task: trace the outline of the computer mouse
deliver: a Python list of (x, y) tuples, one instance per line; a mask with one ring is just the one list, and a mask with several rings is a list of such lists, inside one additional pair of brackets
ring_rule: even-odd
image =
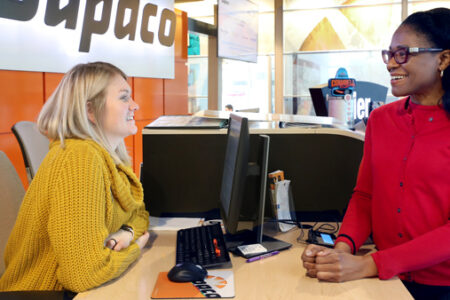
[(168, 272), (168, 277), (170, 281), (177, 282), (191, 282), (195, 281), (204, 280), (207, 274), (207, 270), (200, 265), (188, 262), (184, 262), (176, 265)]

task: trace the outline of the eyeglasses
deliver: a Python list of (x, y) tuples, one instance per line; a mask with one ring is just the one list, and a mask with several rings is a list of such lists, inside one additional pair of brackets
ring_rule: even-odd
[(409, 58), (409, 55), (414, 54), (426, 52), (440, 52), (444, 50), (440, 48), (423, 48), (411, 47), (409, 48), (405, 47), (401, 47), (394, 51), (386, 50), (382, 50), (382, 57), (385, 64), (389, 64), (388, 63), (393, 56), (395, 61), (398, 64), (403, 64), (407, 62)]

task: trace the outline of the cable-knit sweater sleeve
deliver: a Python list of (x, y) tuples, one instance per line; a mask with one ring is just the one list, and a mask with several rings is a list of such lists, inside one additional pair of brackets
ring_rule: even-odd
[(135, 233), (134, 240), (135, 240), (141, 236), (142, 236), (144, 232), (148, 230), (149, 222), (149, 215), (145, 208), (145, 204), (143, 202), (142, 204), (133, 214), (133, 215), (127, 223), (126, 225), (131, 226), (133, 229)]
[[(113, 189), (113, 193), (119, 195), (124, 191), (125, 191), (131, 195), (136, 199), (143, 199), (143, 191), (142, 186), (132, 169), (123, 165), (118, 165), (119, 173), (123, 179), (121, 182), (127, 186), (121, 186), (122, 191), (118, 191)], [(134, 209), (132, 215), (128, 221), (124, 224), (132, 227), (135, 233), (134, 240), (140, 237), (143, 233), (147, 231), (149, 226), (149, 215), (145, 208), (145, 204), (142, 200), (138, 207)], [(137, 203), (134, 200), (133, 203)]]
[(104, 165), (104, 159), (94, 147), (85, 144), (66, 150), (64, 155), (58, 156), (61, 162), (53, 164), (61, 169), (54, 171), (54, 177), (51, 181), (53, 185), (48, 225), (48, 231), (50, 242), (58, 263), (56, 276), (64, 288), (77, 292), (86, 290), (97, 286), (120, 275), (140, 254), (140, 250), (137, 244), (133, 243), (127, 248), (120, 251), (113, 251), (104, 246), (104, 242), (109, 233), (106, 223), (109, 214), (106, 201), (109, 188), (105, 183), (108, 177), (108, 172)]

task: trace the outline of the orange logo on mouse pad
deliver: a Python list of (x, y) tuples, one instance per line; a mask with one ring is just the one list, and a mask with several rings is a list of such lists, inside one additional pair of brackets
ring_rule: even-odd
[(232, 270), (208, 270), (208, 275), (204, 281), (200, 281), (180, 283), (170, 281), (167, 276), (168, 272), (160, 272), (151, 296), (152, 299), (183, 298), (232, 298), (235, 296), (234, 285), (234, 278)]

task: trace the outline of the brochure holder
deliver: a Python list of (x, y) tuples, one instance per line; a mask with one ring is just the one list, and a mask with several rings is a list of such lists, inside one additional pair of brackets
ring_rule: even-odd
[[(295, 211), (293, 203), (293, 197), (291, 187), (291, 180), (284, 180), (284, 172), (279, 170), (274, 172), (273, 172), (268, 175), (270, 182), (270, 196), (274, 215), (275, 219), (280, 220), (286, 220), (295, 221)], [(280, 231), (285, 232), (290, 230), (297, 226), (294, 224), (290, 224), (279, 222), (278, 225)]]

